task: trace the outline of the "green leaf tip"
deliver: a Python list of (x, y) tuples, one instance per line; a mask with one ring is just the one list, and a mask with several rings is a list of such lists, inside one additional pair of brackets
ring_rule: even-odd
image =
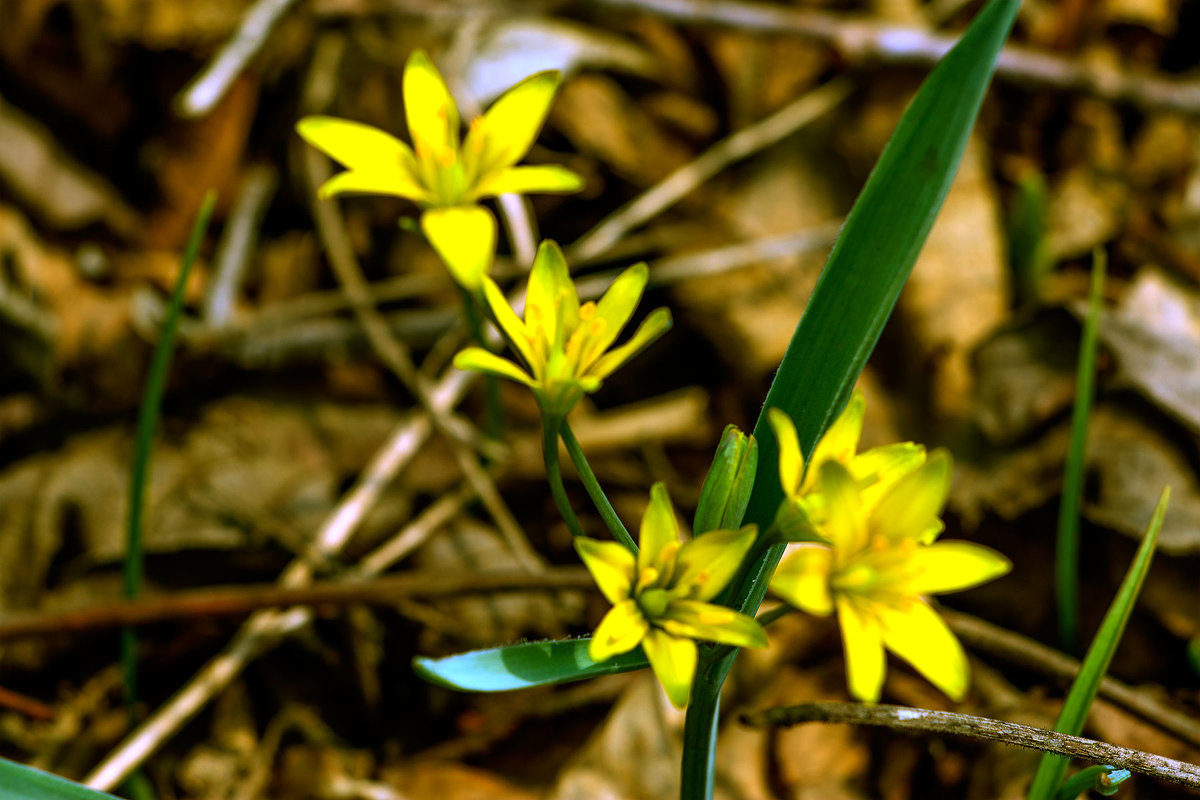
[(5, 800), (120, 800), (113, 795), (98, 791), (50, 773), (0, 758), (0, 792)]
[(443, 658), (414, 657), (413, 670), (428, 682), (456, 691), (477, 692), (511, 691), (536, 686), (556, 684), (644, 668), (649, 664), (640, 648), (597, 663), (587, 655), (591, 637), (569, 640), (531, 642), (469, 652)]

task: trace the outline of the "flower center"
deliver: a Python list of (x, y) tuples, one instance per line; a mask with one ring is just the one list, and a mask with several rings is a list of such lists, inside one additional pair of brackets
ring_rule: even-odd
[(669, 596), (667, 591), (663, 589), (649, 589), (637, 595), (637, 604), (648, 619), (656, 619), (662, 617), (669, 602)]

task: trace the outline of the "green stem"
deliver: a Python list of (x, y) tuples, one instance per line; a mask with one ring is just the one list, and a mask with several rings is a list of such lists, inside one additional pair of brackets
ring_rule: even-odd
[(715, 662), (702, 660), (698, 666), (692, 693), (685, 717), (683, 749), (681, 768), (681, 790), (680, 797), (684, 800), (713, 797), (715, 765), (715, 755), (717, 740), (721, 688), (733, 661), (732, 657)]
[(563, 421), (561, 417), (554, 417), (543, 414), (543, 455), (547, 476), (555, 502), (572, 535), (577, 537), (584, 536), (584, 531), (575, 513), (572, 508), (563, 483), (558, 453), (558, 440)]
[(636, 555), (639, 548), (616, 513), (603, 489), (600, 485), (568, 423), (564, 419), (561, 423), (560, 433), (569, 455), (579, 474), (584, 485), (598, 512), (615, 539)]
[(1105, 275), (1104, 251), (1097, 249), (1094, 255), (1088, 312), (1084, 325), (1078, 360), (1076, 393), (1071, 422), (1070, 439), (1061, 502), (1059, 510), (1056, 555), (1056, 595), (1060, 638), (1065, 651), (1072, 652), (1076, 646), (1078, 618), (1079, 574), (1079, 525), (1088, 421), (1093, 401), (1098, 320)]

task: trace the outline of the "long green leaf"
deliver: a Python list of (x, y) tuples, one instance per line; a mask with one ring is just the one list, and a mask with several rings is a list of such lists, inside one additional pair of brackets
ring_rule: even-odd
[(587, 655), (589, 638), (571, 640), (534, 642), (476, 651), (439, 659), (419, 657), (413, 659), (414, 670), (428, 681), (457, 691), (486, 692), (506, 691), (624, 672), (648, 666), (641, 647), (598, 664)]
[(115, 796), (94, 790), (82, 785), (40, 770), (0, 758), (0, 796), (5, 800), (119, 800)]
[(1058, 519), (1055, 580), (1060, 639), (1064, 650), (1074, 653), (1077, 639), (1078, 605), (1079, 520), (1083, 485), (1087, 431), (1093, 399), (1098, 325), (1106, 267), (1104, 250), (1097, 249), (1094, 255), (1088, 311), (1084, 325), (1077, 365), (1076, 390)]
[[(1082, 663), (1080, 671), (1072, 685), (1054, 730), (1062, 733), (1077, 735), (1081, 732), (1089, 710), (1122, 636), (1150, 565), (1165, 515), (1170, 493), (1169, 487), (1163, 490), (1153, 516), (1131, 565)], [(1063, 782), (1069, 760), (1066, 756), (1047, 754), (1042, 758), (1030, 789), (1029, 800), (1051, 800)]]

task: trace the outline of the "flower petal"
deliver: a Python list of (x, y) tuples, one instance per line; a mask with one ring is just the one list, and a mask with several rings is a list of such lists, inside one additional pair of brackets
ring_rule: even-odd
[(637, 571), (641, 573), (648, 568), (656, 569), (661, 574), (673, 568), (674, 557), (679, 545), (679, 536), (677, 520), (664, 483), (656, 482), (651, 488), (649, 504), (643, 516), (639, 533), (639, 551), (637, 557)]
[(526, 327), (513, 310), (504, 294), (490, 277), (485, 276), (483, 280), (483, 290), (485, 299), (495, 319), (511, 346), (515, 348), (530, 369), (535, 378), (540, 378), (544, 370), (544, 364), (537, 364), (534, 353), (531, 348)]
[(369, 171), (360, 169), (344, 171), (327, 180), (318, 190), (318, 194), (322, 199), (344, 194), (382, 194), (396, 196), (422, 203), (429, 202), (432, 195), (409, 176), (397, 171), (389, 173), (373, 170)]
[(820, 465), (817, 486), (824, 503), (824, 518), (821, 531), (835, 549), (839, 549), (843, 555), (849, 556), (859, 551), (867, 542), (867, 524), (866, 513), (857, 484), (845, 466), (836, 461), (826, 461)]
[(594, 318), (599, 324), (594, 323), (597, 334), (588, 337), (585, 354), (581, 356), (581, 364), (589, 365), (602, 355), (613, 343), (629, 320), (640, 300), (648, 279), (649, 271), (646, 263), (640, 263), (622, 272), (607, 289), (597, 304)]
[(791, 605), (817, 616), (827, 616), (833, 611), (834, 605), (830, 589), (830, 574), (833, 567), (833, 553), (830, 547), (818, 544), (803, 543), (789, 546), (770, 582), (770, 590)]
[(561, 75), (553, 70), (534, 74), (512, 87), (492, 105), (472, 128), (466, 142), (466, 150), (477, 151), (478, 175), (482, 177), (491, 172), (515, 165), (529, 150), (541, 130), (556, 92), (561, 82)]
[(537, 386), (536, 382), (527, 374), (512, 362), (486, 350), (478, 347), (468, 347), (456, 354), (453, 361), (455, 367), (460, 370), (486, 373), (510, 379), (524, 384), (532, 388)]
[(849, 465), (850, 471), (859, 482), (868, 503), (872, 505), (881, 493), (906, 474), (923, 464), (926, 458), (926, 452), (924, 446), (911, 442), (901, 442), (874, 448), (854, 456)]
[(676, 600), (669, 603), (664, 616), (656, 621), (664, 630), (673, 635), (721, 643), (741, 647), (764, 648), (768, 642), (766, 631), (752, 618), (725, 606), (692, 600)]
[(424, 51), (415, 49), (406, 63), (402, 87), (407, 125), (419, 159), (446, 166), (457, 160), (457, 146), (460, 122), (457, 106), (444, 80)]
[(650, 629), (642, 643), (653, 672), (666, 691), (668, 698), (675, 707), (684, 708), (687, 704), (689, 697), (697, 660), (697, 650), (695, 642), (690, 639), (674, 637), (660, 630)]
[(944, 449), (931, 454), (923, 465), (903, 476), (884, 492), (870, 513), (871, 536), (883, 536), (893, 542), (902, 540), (921, 541), (923, 536), (937, 520), (944, 505), (949, 491), (952, 467), (950, 456)]
[(881, 628), (877, 619), (869, 610), (849, 598), (839, 596), (836, 605), (847, 665), (847, 678), (850, 694), (857, 699), (868, 702), (875, 702), (879, 699), (886, 670), (886, 659)]
[(588, 655), (594, 661), (600, 662), (633, 649), (640, 643), (650, 630), (649, 625), (634, 600), (628, 599), (613, 606), (601, 621), (594, 633), (588, 648)]
[(672, 582), (672, 592), (675, 596), (704, 601), (710, 600), (720, 593), (736, 574), (758, 535), (756, 526), (749, 525), (737, 530), (720, 530), (709, 532), (686, 543), (679, 550)]
[(621, 366), (671, 328), (672, 318), (669, 309), (660, 308), (653, 311), (642, 323), (631, 338), (624, 344), (612, 350), (597, 360), (588, 371), (590, 375), (603, 379)]
[(624, 546), (616, 542), (599, 541), (581, 537), (574, 540), (575, 549), (592, 575), (601, 591), (608, 600), (615, 605), (629, 598), (634, 581), (635, 558), (633, 554)]
[(557, 165), (527, 165), (507, 168), (482, 177), (470, 188), (468, 197), (476, 199), (510, 193), (520, 194), (541, 193), (568, 193), (580, 191), (584, 186), (583, 177), (565, 167)]
[(865, 409), (865, 399), (861, 392), (855, 391), (843, 411), (822, 436), (814, 448), (812, 460), (813, 465), (819, 465), (827, 460), (835, 460), (848, 466), (856, 451), (861, 434)]
[(908, 662), (932, 683), (954, 700), (961, 700), (969, 685), (969, 665), (961, 645), (940, 616), (924, 600), (912, 600), (902, 608), (879, 606), (878, 615), (886, 647)]
[(496, 234), (496, 220), (489, 210), (480, 206), (464, 207), (432, 208), (423, 212), (420, 221), (422, 230), (447, 267), (455, 281), (471, 292), (477, 292), (494, 259)]
[(305, 141), (351, 170), (376, 171), (388, 174), (400, 171), (415, 179), (416, 174), (415, 157), (412, 150), (407, 144), (388, 133), (372, 126), (349, 120), (325, 116), (307, 116), (296, 124), (296, 131)]
[(571, 280), (565, 258), (557, 243), (546, 239), (539, 247), (530, 274), (527, 291), (525, 313), (526, 326), (534, 337), (542, 337), (552, 352), (562, 350), (569, 332), (568, 323), (572, 329), (578, 323), (579, 305), (577, 289)]
[(915, 595), (926, 595), (964, 590), (994, 579), (1011, 571), (1011, 562), (1003, 555), (987, 547), (964, 541), (946, 541), (920, 547), (912, 554), (907, 567), (912, 570), (912, 577), (903, 582), (903, 591)]
[(804, 466), (804, 461), (795, 426), (790, 417), (779, 408), (770, 408), (767, 412), (769, 423), (774, 433), (779, 451), (779, 474), (784, 496), (791, 498), (799, 492)]

